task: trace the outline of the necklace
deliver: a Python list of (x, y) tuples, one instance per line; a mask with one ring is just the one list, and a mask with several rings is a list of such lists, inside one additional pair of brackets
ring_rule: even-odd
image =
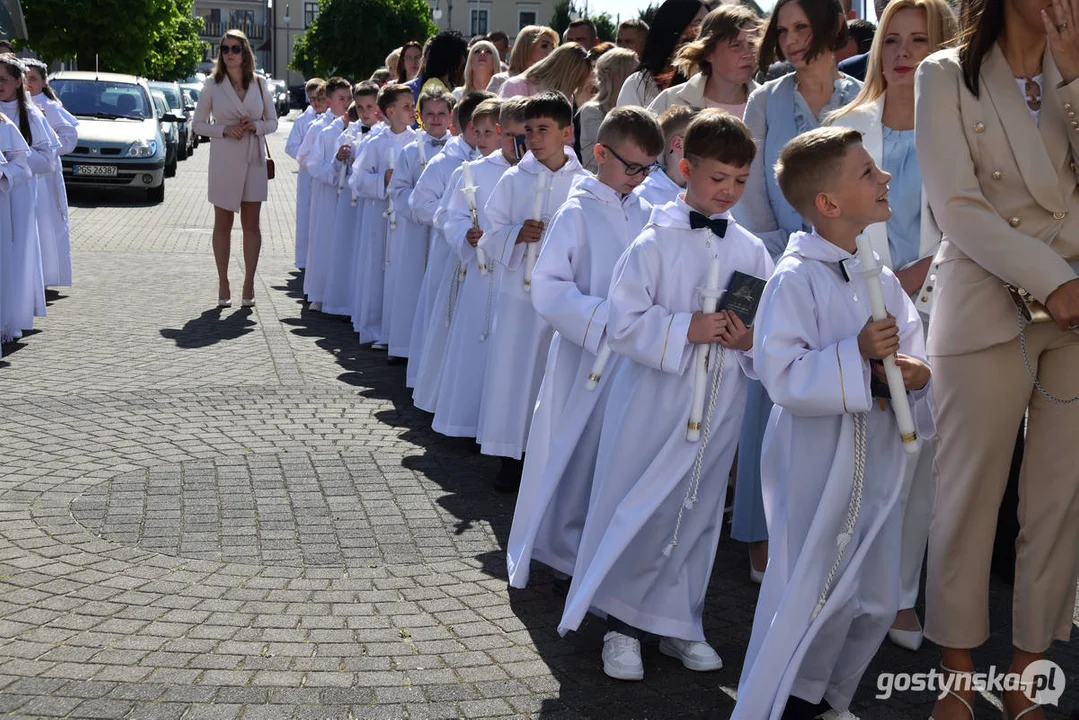
[(1041, 105), (1042, 89), (1039, 83), (1035, 80), (1033, 75), (1023, 76), (1025, 83), (1025, 91), (1027, 106), (1033, 111), (1040, 111)]

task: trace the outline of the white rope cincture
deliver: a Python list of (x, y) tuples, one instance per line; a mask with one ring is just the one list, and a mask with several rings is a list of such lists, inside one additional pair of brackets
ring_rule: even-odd
[(446, 327), (450, 327), (461, 284), (466, 274), (466, 268), (459, 260), (455, 267), (453, 275), (448, 289), (446, 323)]
[(843, 530), (836, 538), (838, 550), (836, 558), (827, 576), (817, 603), (812, 612), (810, 620), (815, 620), (825, 605), (845, 554), (845, 549), (853, 537), (854, 529), (860, 514), (864, 484), (866, 456), (867, 429), (868, 413), (862, 412), (853, 414), (854, 432), (854, 470), (851, 494)]
[(480, 342), (485, 342), (489, 336), (492, 316), (493, 298), (495, 286), (494, 281), (494, 273), (493, 268), (487, 273), (487, 277), (489, 285), (486, 303), (485, 320), (484, 329), (480, 337)]
[(694, 463), (690, 484), (686, 492), (686, 496), (679, 510), (672, 539), (663, 552), (664, 557), (670, 557), (674, 548), (678, 543), (678, 537), (684, 512), (693, 508), (698, 500), (698, 495), (703, 469), (703, 458), (709, 442), (711, 424), (722, 379), (725, 355), (724, 348), (717, 344), (711, 344), (708, 350), (708, 363), (712, 360), (718, 350), (718, 362), (714, 362), (712, 377), (712, 387), (707, 412), (703, 424), (702, 433)]

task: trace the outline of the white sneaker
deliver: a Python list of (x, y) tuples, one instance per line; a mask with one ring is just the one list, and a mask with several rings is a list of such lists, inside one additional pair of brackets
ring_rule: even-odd
[(686, 668), (695, 671), (712, 671), (721, 669), (723, 665), (721, 658), (711, 646), (705, 642), (687, 641), (675, 638), (664, 637), (660, 639), (659, 648), (662, 653), (681, 661)]
[(612, 631), (605, 634), (602, 655), (604, 673), (615, 679), (631, 681), (638, 681), (643, 679), (643, 666), (641, 658), (640, 640), (617, 632)]
[(858, 718), (849, 711), (844, 711), (830, 710), (818, 716), (818, 720), (858, 720)]

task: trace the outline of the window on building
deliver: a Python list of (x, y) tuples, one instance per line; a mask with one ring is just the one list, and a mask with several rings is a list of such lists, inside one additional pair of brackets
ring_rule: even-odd
[(534, 10), (519, 10), (518, 15), (519, 19), (518, 26), (518, 30), (530, 25), (537, 25), (537, 12)]
[(489, 10), (473, 8), (470, 12), (471, 19), (470, 32), (470, 36), (485, 35), (489, 32)]
[(318, 2), (304, 2), (304, 27), (306, 28), (310, 27), (318, 16), (318, 10), (319, 6)]

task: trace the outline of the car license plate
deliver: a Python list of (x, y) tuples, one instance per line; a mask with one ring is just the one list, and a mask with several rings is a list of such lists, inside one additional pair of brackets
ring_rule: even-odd
[(73, 175), (86, 176), (96, 176), (115, 177), (117, 174), (117, 167), (108, 165), (75, 165), (73, 168)]

